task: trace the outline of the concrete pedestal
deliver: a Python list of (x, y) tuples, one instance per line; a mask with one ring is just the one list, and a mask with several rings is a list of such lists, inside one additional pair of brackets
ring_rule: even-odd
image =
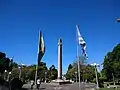
[(68, 80), (65, 80), (65, 81), (61, 79), (58, 79), (54, 80), (50, 83), (53, 85), (61, 85), (66, 84), (70, 84), (72, 83)]

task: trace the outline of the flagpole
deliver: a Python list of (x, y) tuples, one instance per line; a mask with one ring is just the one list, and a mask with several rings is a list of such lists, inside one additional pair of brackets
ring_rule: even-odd
[(38, 71), (37, 73), (38, 68), (38, 64), (36, 62), (36, 68), (35, 79), (35, 86), (36, 88), (37, 76)]
[[(38, 57), (39, 51), (37, 53), (37, 54), (36, 67), (35, 80), (35, 87), (37, 87), (36, 82), (37, 84), (37, 80), (38, 70)], [(38, 49), (39, 49), (39, 40), (38, 41)], [(39, 32), (39, 38), (40, 40), (40, 30)]]
[[(76, 41), (78, 41), (77, 44), (77, 50), (78, 64), (78, 68), (79, 82), (79, 89), (81, 90), (80, 79), (80, 73), (81, 75), (80, 70), (80, 61), (84, 62), (83, 61), (83, 56), (89, 58), (87, 57), (86, 48), (86, 43), (80, 33), (78, 25), (76, 25), (77, 33), (76, 37), (79, 39)], [(79, 44), (81, 47), (82, 51), (80, 57), (79, 56)], [(77, 36), (78, 34), (78, 37)]]
[(81, 89), (80, 80), (80, 67), (79, 54), (79, 46), (78, 41), (77, 37), (78, 39), (77, 34), (77, 29), (76, 31), (76, 40), (77, 52), (77, 57), (78, 67), (78, 71), (79, 83), (79, 90)]
[(79, 53), (79, 48), (77, 43), (77, 57), (78, 67), (78, 71), (79, 83), (79, 90), (81, 89), (80, 80), (80, 66)]

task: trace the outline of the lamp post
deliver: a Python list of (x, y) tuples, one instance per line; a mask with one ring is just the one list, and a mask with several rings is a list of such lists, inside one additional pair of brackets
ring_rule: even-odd
[(21, 70), (24, 65), (25, 67), (25, 64), (21, 64), (18, 68), (19, 68), (19, 79), (21, 79), (22, 70)]
[(95, 88), (99, 89), (98, 80), (97, 70), (97, 66), (99, 66), (99, 64), (93, 63), (95, 64), (91, 64), (91, 66), (94, 66), (95, 70), (96, 79), (97, 87)]
[(117, 22), (120, 22), (120, 18), (117, 18)]
[(85, 71), (83, 69), (82, 73), (83, 71), (83, 75), (82, 80), (84, 84), (85, 81)]
[(11, 73), (10, 71), (8, 74), (7, 81), (9, 81), (9, 80)]
[(7, 74), (7, 70), (5, 70), (4, 75), (4, 80), (6, 80)]
[(115, 86), (115, 82), (114, 75), (112, 72), (113, 82)]
[(76, 78), (76, 84), (77, 82), (77, 72), (75, 72)]
[(102, 64), (100, 64), (98, 65), (99, 69), (100, 77), (102, 77), (101, 69), (100, 68)]
[(45, 70), (45, 84), (46, 82), (46, 76), (47, 72)]

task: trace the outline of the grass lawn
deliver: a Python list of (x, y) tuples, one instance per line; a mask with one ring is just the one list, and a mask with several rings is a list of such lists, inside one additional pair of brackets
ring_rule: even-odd
[(120, 87), (119, 89), (107, 88), (102, 88), (100, 89), (96, 89), (99, 90), (120, 90)]

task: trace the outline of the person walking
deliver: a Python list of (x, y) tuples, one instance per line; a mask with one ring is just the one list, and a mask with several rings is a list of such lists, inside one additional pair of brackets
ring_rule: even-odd
[(37, 89), (40, 90), (40, 79), (37, 79)]
[(33, 89), (34, 82), (35, 81), (31, 80), (31, 89)]

